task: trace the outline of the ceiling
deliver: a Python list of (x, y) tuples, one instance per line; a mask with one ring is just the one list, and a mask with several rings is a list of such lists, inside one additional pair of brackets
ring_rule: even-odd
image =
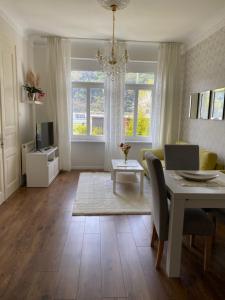
[[(225, 19), (225, 0), (131, 0), (127, 8), (116, 13), (116, 38), (126, 40), (151, 41), (185, 41), (205, 30), (205, 31)], [(112, 30), (111, 12), (102, 8), (96, 0), (11, 0), (0, 0), (0, 9), (18, 25), (24, 29), (27, 33), (35, 33), (50, 34), (70, 37), (93, 38), (110, 38)]]

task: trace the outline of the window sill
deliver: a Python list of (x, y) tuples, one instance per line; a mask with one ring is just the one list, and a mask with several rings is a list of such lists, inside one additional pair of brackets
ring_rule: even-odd
[[(104, 143), (105, 145), (105, 141), (103, 140), (90, 140), (86, 139), (85, 141), (85, 139), (83, 140), (73, 139), (72, 138), (71, 143)], [(152, 142), (150, 141), (133, 141), (125, 140), (126, 143), (135, 144), (152, 144)]]
[(152, 144), (152, 141), (148, 141), (140, 140), (141, 141), (127, 140), (126, 138), (125, 142), (127, 143), (134, 144)]
[(97, 140), (87, 140), (89, 139), (85, 140), (73, 140), (75, 139), (71, 140), (71, 143), (104, 143), (105, 145), (105, 141)]

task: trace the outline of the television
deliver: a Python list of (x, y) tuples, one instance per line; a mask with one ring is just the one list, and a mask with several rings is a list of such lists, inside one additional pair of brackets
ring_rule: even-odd
[(54, 143), (54, 131), (53, 122), (44, 122), (40, 123), (37, 123), (36, 128), (36, 146), (37, 150), (46, 150), (50, 148)]

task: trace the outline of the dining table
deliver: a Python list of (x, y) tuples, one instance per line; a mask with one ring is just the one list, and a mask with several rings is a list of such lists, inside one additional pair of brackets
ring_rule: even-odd
[(214, 174), (218, 176), (214, 179), (206, 182), (185, 180), (176, 171), (164, 170), (165, 180), (171, 203), (170, 204), (169, 232), (168, 237), (168, 244), (166, 262), (166, 270), (168, 277), (175, 278), (180, 276), (181, 260), (182, 248), (183, 228), (184, 212), (186, 208), (225, 208), (225, 174), (218, 171), (200, 171), (204, 174)]

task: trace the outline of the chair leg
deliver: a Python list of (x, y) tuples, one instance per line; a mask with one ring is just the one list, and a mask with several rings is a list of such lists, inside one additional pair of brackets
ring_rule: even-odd
[(204, 272), (207, 271), (210, 260), (212, 248), (213, 238), (213, 236), (206, 236), (205, 238), (204, 255)]
[(155, 265), (156, 269), (159, 269), (161, 264), (161, 261), (163, 253), (164, 245), (164, 241), (159, 240), (158, 243), (157, 253), (156, 266)]
[(157, 233), (154, 223), (153, 225), (152, 235), (151, 242), (151, 247), (153, 248), (154, 247), (154, 243), (157, 239)]

